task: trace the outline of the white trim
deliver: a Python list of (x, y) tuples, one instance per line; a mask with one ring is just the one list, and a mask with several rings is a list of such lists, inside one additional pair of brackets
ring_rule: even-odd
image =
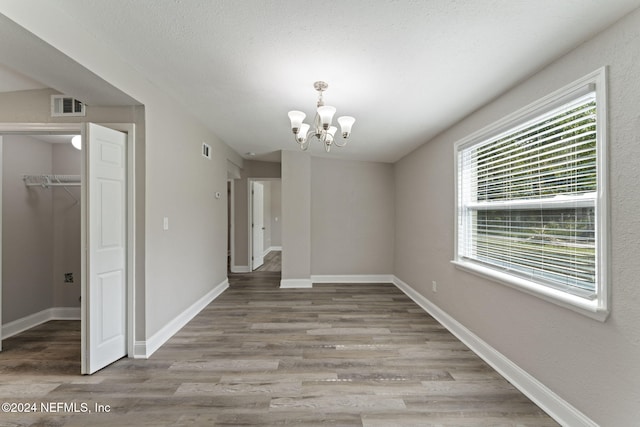
[(146, 359), (148, 358), (147, 351), (147, 346), (146, 341), (135, 341), (133, 347), (133, 353), (129, 356), (138, 359)]
[[(234, 265), (235, 261), (235, 191), (235, 184), (234, 179), (227, 179), (228, 202), (227, 210), (229, 217), (228, 231), (229, 235), (229, 246), (227, 249), (229, 252), (229, 267), (231, 272), (235, 273), (240, 272), (233, 269), (238, 267)], [(227, 166), (229, 167), (230, 162), (227, 159)]]
[[(141, 341), (136, 341), (135, 346), (136, 350), (133, 357), (140, 358), (148, 358), (191, 320), (202, 310), (226, 290), (230, 286), (227, 278), (223, 282), (216, 286), (205, 295), (168, 323), (145, 342)], [(143, 350), (145, 353), (138, 353)]]
[(540, 298), (551, 303), (555, 304), (604, 323), (609, 314), (609, 311), (599, 306), (597, 299), (591, 300), (549, 287), (540, 285), (534, 282), (506, 273), (493, 269), (484, 267), (476, 263), (461, 261), (450, 261), (456, 268), (478, 276)]
[(311, 279), (282, 279), (280, 283), (280, 288), (288, 288), (292, 289), (297, 288), (312, 288), (313, 284)]
[(236, 265), (232, 265), (230, 268), (232, 273), (250, 273), (251, 271), (249, 266), (247, 265), (238, 266)]
[(53, 308), (49, 308), (2, 325), (2, 337), (5, 339), (30, 329), (46, 322), (53, 320), (80, 320), (81, 314), (79, 307), (55, 307)]
[(7, 122), (5, 123), (0, 123), (0, 133), (7, 134), (21, 134), (38, 133), (59, 134), (80, 133), (82, 128), (82, 123), (19, 123)]
[[(609, 283), (610, 260), (608, 182), (608, 143), (608, 106), (607, 95), (608, 67), (604, 66), (536, 101), (457, 141), (454, 145), (454, 210), (455, 214), (454, 231), (454, 250), (452, 262), (456, 267), (524, 292), (604, 323), (610, 313), (611, 287)], [(535, 281), (520, 280), (517, 276), (479, 265), (462, 258), (459, 251), (461, 224), (459, 184), (460, 175), (459, 154), (461, 150), (500, 134), (508, 129), (514, 128), (544, 112), (560, 106), (585, 92), (595, 90), (596, 95), (597, 113), (597, 172), (598, 188), (595, 202), (597, 207), (596, 248), (597, 252), (596, 277), (596, 297), (593, 301), (571, 295), (566, 292), (558, 291)]]
[(280, 246), (270, 246), (263, 252), (263, 256), (267, 256), (270, 252), (275, 251), (282, 251), (282, 247)]
[[(607, 70), (607, 66), (600, 68), (577, 80), (551, 93), (508, 115), (461, 139), (454, 144), (455, 151), (456, 153), (464, 147), (475, 144), (480, 140), (489, 139), (505, 131), (510, 128), (516, 127), (524, 122), (533, 118), (541, 112), (550, 110), (565, 103), (567, 99), (571, 99), (577, 96), (586, 88), (591, 89), (590, 84), (596, 84), (596, 92), (602, 90), (606, 90)], [(606, 99), (598, 98), (596, 102), (605, 102)]]
[(598, 427), (596, 423), (551, 390), (468, 329), (444, 311), (416, 291), (409, 285), (398, 278), (394, 277), (394, 284), (424, 310), (433, 317), (474, 352), (561, 425), (568, 426), (587, 426)]
[(312, 275), (310, 280), (314, 283), (394, 283), (394, 276), (389, 274), (380, 274), (378, 275)]

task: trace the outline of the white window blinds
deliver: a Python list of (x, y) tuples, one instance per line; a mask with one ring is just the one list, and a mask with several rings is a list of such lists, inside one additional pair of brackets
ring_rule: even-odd
[(598, 176), (597, 172), (596, 93), (590, 90), (520, 125), (489, 139), (461, 147), (458, 152), (458, 258), (505, 272), (588, 299), (595, 297), (597, 271), (596, 248)]

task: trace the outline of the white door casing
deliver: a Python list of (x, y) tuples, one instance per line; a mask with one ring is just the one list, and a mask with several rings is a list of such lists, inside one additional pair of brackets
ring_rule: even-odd
[(82, 288), (82, 314), (83, 318), (82, 345), (82, 374), (90, 374), (127, 355), (127, 149), (127, 134), (95, 124), (88, 123), (85, 128), (83, 140), (83, 151), (85, 156), (82, 206), (83, 210), (82, 219), (83, 245), (82, 276), (86, 283)]
[(264, 185), (258, 182), (252, 182), (252, 263), (251, 261), (252, 270), (255, 270), (261, 266), (264, 262)]

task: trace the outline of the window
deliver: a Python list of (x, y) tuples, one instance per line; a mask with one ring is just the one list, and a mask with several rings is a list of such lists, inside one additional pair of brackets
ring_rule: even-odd
[(606, 225), (605, 146), (606, 106), (604, 88), (606, 70), (602, 69), (553, 94), (456, 145), (457, 179), (457, 196), (456, 265), (585, 313), (602, 321), (608, 313), (606, 283)]

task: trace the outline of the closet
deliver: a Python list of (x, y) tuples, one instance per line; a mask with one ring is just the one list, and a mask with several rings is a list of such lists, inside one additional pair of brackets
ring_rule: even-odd
[(2, 312), (3, 340), (46, 319), (80, 319), (81, 229), (80, 177), (81, 169), (81, 152), (71, 145), (71, 136), (51, 135), (2, 135)]

